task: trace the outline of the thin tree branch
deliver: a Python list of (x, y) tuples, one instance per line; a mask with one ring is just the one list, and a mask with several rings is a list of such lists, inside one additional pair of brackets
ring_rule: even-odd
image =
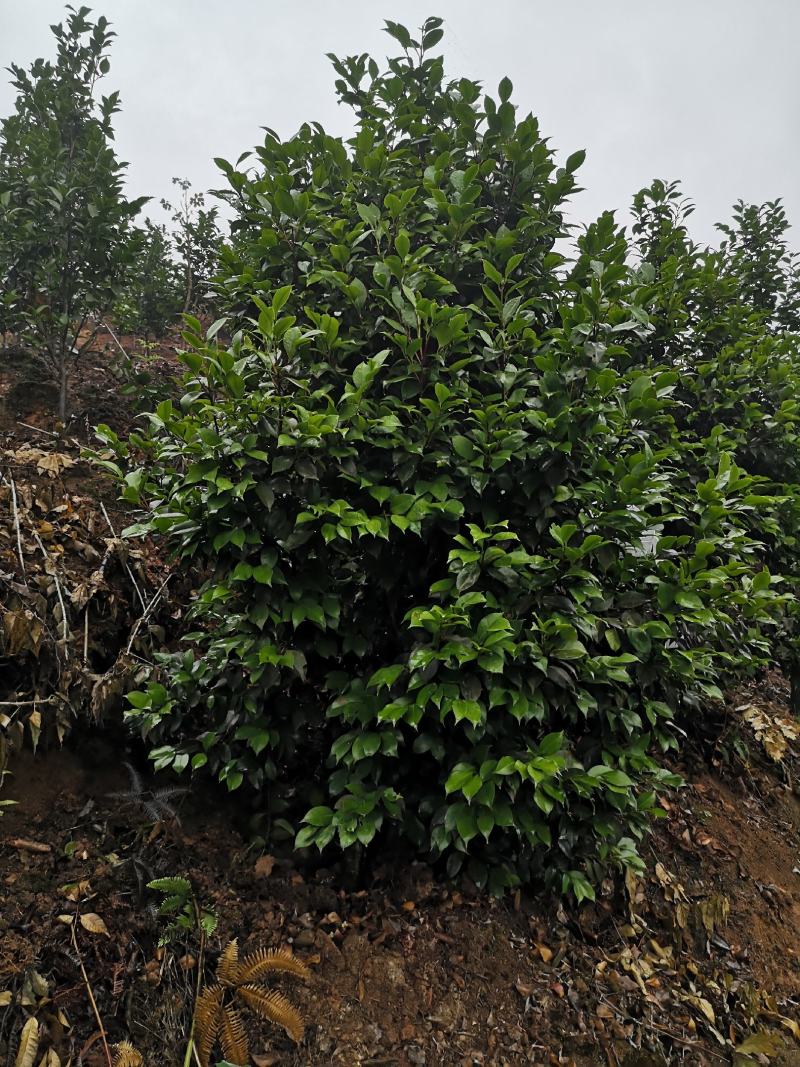
[(111, 1052), (108, 1043), (106, 1032), (83, 961), (77, 942), (75, 930), (76, 923), (78, 919), (77, 913), (75, 919), (71, 925), (71, 934), (73, 946), (76, 954), (87, 992), (100, 1033), (107, 1062), (108, 1067), (113, 1067), (113, 1062)]
[(10, 476), (13, 509), (18, 552), (24, 582), (27, 587), (27, 580), (23, 555), (20, 525), (15, 482), (13, 476)]
[[(57, 574), (53, 573), (52, 576), (54, 580), (58, 597), (62, 612), (62, 621), (63, 639), (65, 643), (68, 641), (70, 633), (67, 618), (66, 609), (59, 580)], [(46, 561), (50, 558), (40, 538), (38, 532), (34, 531), (34, 537), (38, 544)]]
[(162, 593), (173, 574), (169, 573), (163, 581), (148, 605), (143, 614), (137, 621), (132, 631), (125, 655), (130, 654), (133, 643), (141, 626), (152, 613), (156, 606), (160, 598)]
[[(129, 577), (138, 596), (143, 610), (147, 611), (147, 605), (140, 589), (133, 574), (132, 570), (125, 560), (124, 565)], [(116, 533), (105, 506), (104, 502), (100, 502), (101, 509), (114, 539), (119, 540)]]

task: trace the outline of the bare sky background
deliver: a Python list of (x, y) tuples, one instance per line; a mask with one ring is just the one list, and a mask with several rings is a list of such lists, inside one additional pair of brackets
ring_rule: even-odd
[[(450, 73), (479, 78), (493, 95), (503, 74), (513, 79), (515, 104), (538, 115), (542, 129), (563, 156), (582, 146), (589, 154), (579, 176), (586, 190), (573, 201), (573, 218), (588, 222), (604, 209), (615, 208), (623, 218), (632, 194), (653, 177), (679, 178), (697, 206), (693, 229), (698, 240), (714, 240), (714, 222), (726, 219), (735, 199), (758, 202), (782, 196), (794, 225), (793, 244), (800, 247), (800, 0), (472, 0), (293, 0), (107, 0), (91, 4), (94, 13), (107, 15), (118, 34), (104, 91), (121, 90), (123, 111), (117, 118), (117, 150), (129, 163), (130, 195), (171, 196), (171, 176), (188, 177), (199, 190), (221, 184), (211, 157), (235, 158), (260, 140), (259, 127), (267, 125), (288, 136), (305, 120), (319, 120), (331, 133), (348, 133), (350, 114), (335, 104), (332, 71), (324, 53), (369, 52), (381, 59), (398, 47), (380, 30), (386, 17), (416, 27), (432, 13), (445, 18), (444, 48)], [(49, 24), (63, 19), (64, 5), (54, 0), (0, 0), (0, 66), (29, 63), (37, 56), (55, 54)], [(14, 95), (5, 76), (0, 83), (0, 116), (10, 112)]]

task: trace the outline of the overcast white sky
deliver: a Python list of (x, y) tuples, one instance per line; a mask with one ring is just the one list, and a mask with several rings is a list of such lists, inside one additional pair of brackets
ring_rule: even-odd
[[(116, 120), (119, 154), (130, 162), (129, 188), (132, 195), (170, 196), (172, 175), (186, 176), (201, 190), (219, 184), (212, 156), (234, 159), (259, 140), (259, 127), (267, 125), (288, 136), (304, 120), (319, 120), (334, 134), (349, 131), (349, 114), (334, 103), (332, 71), (324, 53), (346, 54), (367, 51), (382, 59), (395, 45), (380, 29), (386, 17), (416, 27), (432, 13), (445, 18), (444, 48), (450, 73), (478, 78), (493, 92), (503, 74), (512, 77), (515, 103), (539, 116), (542, 130), (564, 155), (582, 146), (589, 153), (580, 178), (586, 189), (574, 202), (574, 217), (588, 222), (606, 207), (624, 211), (633, 193), (653, 177), (680, 178), (696, 203), (695, 236), (713, 240), (713, 222), (726, 218), (735, 199), (758, 202), (781, 196), (795, 225), (793, 244), (800, 242), (800, 0), (397, 0), (122, 0), (90, 5), (111, 19), (118, 34), (105, 91), (121, 90), (123, 110)], [(54, 0), (0, 0), (0, 67), (54, 54), (49, 24), (63, 18), (64, 5)], [(0, 84), (0, 116), (10, 111), (14, 97), (5, 77)]]

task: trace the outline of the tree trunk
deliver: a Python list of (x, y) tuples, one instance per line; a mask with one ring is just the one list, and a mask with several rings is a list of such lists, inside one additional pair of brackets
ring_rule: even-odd
[(67, 403), (67, 362), (65, 352), (61, 351), (59, 361), (59, 400), (58, 413), (60, 421), (65, 424), (66, 423)]
[(795, 717), (800, 718), (800, 666), (792, 664), (789, 674), (791, 691), (790, 694), (790, 708)]

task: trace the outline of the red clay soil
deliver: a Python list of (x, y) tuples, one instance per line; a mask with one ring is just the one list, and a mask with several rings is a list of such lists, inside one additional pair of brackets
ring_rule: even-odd
[[(151, 908), (158, 898), (143, 885), (154, 876), (187, 875), (200, 900), (217, 911), (220, 925), (208, 944), (209, 971), (228, 939), (238, 937), (242, 951), (288, 944), (314, 971), (309, 985), (278, 983), (306, 1017), (306, 1035), (301, 1046), (247, 1017), (255, 1064), (414, 1067), (425, 1065), (724, 1063), (748, 1033), (772, 1030), (786, 1043), (782, 1064), (797, 1063), (797, 995), (800, 988), (800, 877), (798, 873), (798, 799), (772, 772), (753, 771), (752, 778), (704, 776), (670, 801), (670, 818), (646, 847), (651, 872), (638, 884), (602, 886), (598, 904), (570, 912), (557, 901), (523, 895), (496, 902), (460, 886), (437, 883), (425, 866), (378, 871), (361, 891), (345, 891), (324, 869), (308, 880), (287, 861), (253, 852), (235, 829), (235, 812), (225, 797), (189, 796), (182, 800), (181, 823), (151, 823), (145, 813), (106, 795), (125, 787), (126, 774), (112, 745), (86, 738), (78, 748), (18, 755), (4, 795), (20, 801), (3, 816), (0, 877), (5, 894), (0, 920), (0, 990), (11, 990), (13, 1002), (0, 1010), (0, 1064), (4, 1042), (15, 1042), (25, 1018), (34, 1011), (61, 1060), (98, 1067), (106, 1063), (80, 969), (82, 960), (110, 1041), (129, 1039), (141, 1050), (146, 1064), (181, 1064), (196, 973), (197, 940), (158, 948), (160, 925)], [(99, 914), (108, 934), (76, 927), (77, 954), (64, 915)]]
[[(101, 423), (109, 424), (117, 433), (125, 433), (135, 420), (137, 396), (126, 396), (120, 391), (126, 382), (122, 349), (136, 366), (142, 366), (142, 346), (136, 337), (100, 331), (88, 349), (79, 357), (70, 376), (68, 417), (65, 432), (87, 443), (93, 442), (93, 427)], [(22, 437), (37, 439), (36, 433), (31, 433), (30, 427), (52, 432), (55, 428), (59, 390), (41, 365), (28, 354), (5, 354), (0, 359), (0, 433), (15, 433)], [(158, 342), (147, 357), (147, 369), (154, 379), (167, 384), (181, 369), (175, 354), (181, 338), (175, 333)]]

